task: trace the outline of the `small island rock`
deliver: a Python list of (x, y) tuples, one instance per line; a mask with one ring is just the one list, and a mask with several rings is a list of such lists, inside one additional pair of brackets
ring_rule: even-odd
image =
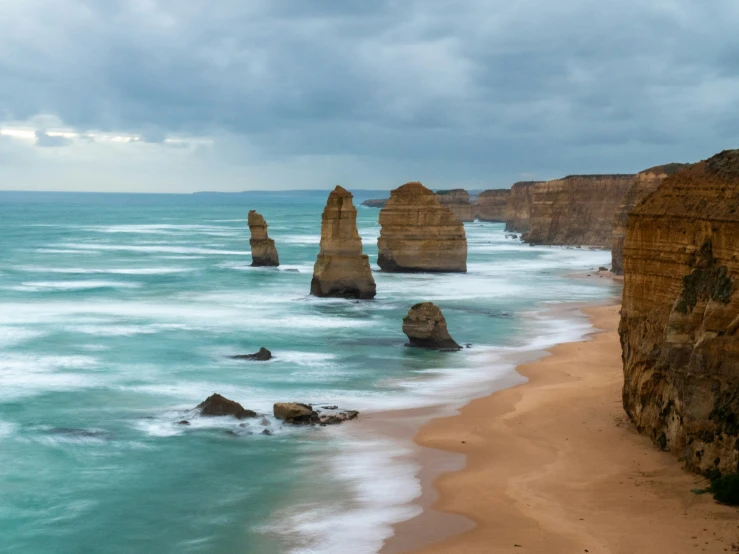
[(201, 415), (214, 417), (221, 416), (232, 416), (241, 419), (255, 417), (258, 415), (254, 411), (245, 409), (237, 402), (228, 399), (219, 394), (215, 393), (195, 407), (200, 410)]
[(272, 352), (262, 346), (259, 351), (255, 353), (251, 354), (239, 355), (230, 356), (230, 358), (235, 359), (241, 359), (257, 361), (269, 361), (272, 357)]
[(412, 306), (407, 315), (403, 320), (403, 331), (409, 338), (408, 346), (436, 349), (451, 349), (458, 350), (462, 348), (456, 343), (448, 333), (446, 321), (440, 309), (434, 304), (429, 301)]

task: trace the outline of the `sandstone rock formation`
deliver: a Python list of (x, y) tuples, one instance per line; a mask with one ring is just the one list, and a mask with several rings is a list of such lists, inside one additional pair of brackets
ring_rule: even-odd
[(628, 216), (634, 207), (656, 189), (666, 177), (687, 166), (687, 164), (672, 163), (662, 166), (658, 166), (642, 171), (636, 175), (633, 183), (624, 195), (614, 218), (611, 249), (612, 253), (612, 273), (619, 275), (623, 275), (623, 248)]
[(464, 226), (452, 213), (449, 209), (439, 203), (435, 194), (418, 182), (411, 182), (391, 191), (391, 196), (379, 216), (381, 227), (380, 236), (378, 240), (378, 264), (384, 272), (466, 272), (467, 244)]
[(292, 424), (317, 424), (323, 426), (337, 424), (357, 418), (359, 414), (359, 411), (350, 410), (346, 411), (340, 410), (335, 406), (327, 406), (320, 410), (314, 410), (311, 405), (299, 403), (275, 403), (273, 407), (273, 413), (276, 418)]
[(532, 198), (529, 231), (524, 235), (524, 240), (532, 244), (563, 245), (577, 245), (603, 247), (610, 247), (614, 217), (624, 195), (633, 182), (635, 175), (575, 175), (534, 185), (532, 189)]
[(634, 208), (628, 219), (624, 249), (625, 279), (620, 334), (623, 351), (624, 373), (623, 403), (625, 410), (640, 431), (648, 435), (661, 447), (685, 459), (688, 467), (698, 471), (738, 472), (739, 463), (739, 295), (736, 291), (739, 274), (739, 149), (724, 152), (668, 176), (655, 192)]
[(387, 201), (387, 199), (367, 199), (369, 200), (365, 200), (360, 204), (368, 207), (377, 208), (383, 208)]
[(473, 205), (470, 201), (469, 193), (463, 189), (453, 189), (449, 190), (442, 190), (435, 193), (440, 204), (449, 208), (455, 217), (462, 222), (471, 222), (475, 220), (475, 211)]
[(200, 410), (202, 416), (232, 416), (241, 419), (255, 417), (258, 415), (253, 411), (245, 409), (238, 403), (224, 397), (219, 394), (215, 393), (195, 407)]
[(323, 297), (335, 297), (368, 299), (375, 298), (376, 286), (369, 263), (368, 256), (362, 253), (362, 242), (356, 226), (357, 211), (352, 202), (352, 194), (338, 185), (330, 194), (322, 216), (320, 251), (314, 267), (314, 272), (311, 284), (311, 294)]
[(259, 351), (255, 353), (251, 354), (240, 355), (230, 356), (230, 358), (235, 359), (241, 359), (257, 361), (269, 361), (272, 357), (272, 352), (262, 346)]
[(529, 229), (530, 218), (532, 199), (532, 191), (533, 187), (542, 181), (524, 181), (522, 182), (517, 182), (512, 185), (505, 216), (505, 231), (510, 232), (526, 233)]
[(253, 260), (251, 265), (256, 267), (261, 266), (279, 266), (279, 258), (274, 241), (268, 237), (267, 230), (268, 226), (263, 216), (251, 209), (248, 214), (248, 223), (251, 235), (250, 242), (252, 257)]
[(456, 343), (448, 333), (446, 321), (440, 309), (434, 304), (429, 301), (412, 306), (407, 315), (403, 320), (403, 331), (408, 337), (409, 341), (408, 346), (436, 349), (453, 349), (458, 350), (462, 347)]
[(511, 189), (493, 189), (483, 191), (479, 196), (475, 208), (477, 220), (491, 222), (502, 222), (506, 221), (509, 199), (511, 195)]

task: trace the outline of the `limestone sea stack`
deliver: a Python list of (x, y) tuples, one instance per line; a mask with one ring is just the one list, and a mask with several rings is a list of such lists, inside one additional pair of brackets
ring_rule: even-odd
[(559, 245), (576, 245), (602, 247), (611, 247), (613, 219), (624, 195), (633, 182), (635, 175), (574, 175), (559, 179), (535, 184), (532, 189), (532, 194), (529, 230), (524, 236), (524, 240), (532, 244)]
[(455, 342), (449, 334), (446, 321), (440, 309), (434, 304), (429, 301), (412, 306), (407, 315), (403, 320), (403, 331), (408, 337), (409, 341), (408, 346), (436, 349), (461, 349), (460, 345)]
[(362, 242), (357, 230), (357, 209), (353, 206), (352, 193), (337, 185), (329, 196), (322, 217), (320, 248), (311, 284), (311, 294), (322, 297), (333, 297), (371, 299), (376, 295), (376, 286), (369, 263), (368, 256), (362, 253)]
[(381, 228), (378, 240), (378, 264), (384, 272), (466, 272), (467, 244), (464, 226), (447, 207), (441, 205), (433, 192), (418, 182), (411, 182), (393, 190), (385, 206), (381, 211), (379, 217)]
[(453, 189), (437, 191), (437, 198), (442, 205), (450, 209), (454, 216), (461, 222), (473, 222), (475, 219), (475, 211), (470, 199), (469, 193), (463, 189)]
[(506, 221), (506, 215), (508, 206), (508, 202), (511, 195), (511, 189), (492, 189), (483, 191), (479, 196), (475, 207), (477, 219), (481, 221), (492, 222), (502, 222)]
[(517, 182), (512, 185), (505, 214), (505, 220), (506, 224), (505, 228), (505, 232), (525, 233), (529, 230), (532, 199), (532, 191), (534, 186), (541, 181), (523, 181)]
[(614, 219), (612, 234), (612, 272), (619, 275), (623, 275), (623, 250), (628, 216), (634, 207), (656, 189), (666, 177), (685, 167), (689, 164), (671, 163), (665, 165), (653, 167), (637, 174), (632, 184), (623, 197)]
[(268, 226), (263, 216), (254, 210), (250, 210), (248, 214), (248, 223), (251, 235), (250, 242), (252, 257), (252, 266), (279, 266), (279, 259), (274, 240), (270, 239), (267, 232)]
[(688, 468), (705, 472), (736, 473), (739, 469), (739, 297), (736, 291), (739, 274), (739, 149), (723, 152), (666, 177), (660, 186), (632, 211), (628, 218), (624, 248), (624, 285), (620, 327), (624, 372), (623, 405), (638, 430), (652, 438), (662, 449), (671, 451), (686, 461)]

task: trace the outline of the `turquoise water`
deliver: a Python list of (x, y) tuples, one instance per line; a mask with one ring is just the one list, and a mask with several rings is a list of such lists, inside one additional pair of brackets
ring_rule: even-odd
[[(381, 274), (376, 266), (377, 209), (359, 207), (358, 226), (375, 271), (378, 294), (374, 301), (325, 300), (307, 296), (320, 235), (320, 214), (328, 192), (317, 193), (218, 195), (104, 195), (0, 193), (0, 551), (37, 553), (134, 552), (252, 553), (376, 551), (392, 522), (416, 513), (406, 504), (418, 495), (417, 468), (401, 460), (405, 446), (388, 438), (358, 435), (354, 422), (335, 428), (284, 428), (270, 416), (273, 401), (298, 401), (335, 405), (364, 412), (460, 402), (512, 368), (503, 358), (508, 351), (523, 351), (582, 336), (584, 323), (540, 315), (547, 303), (604, 299), (615, 291), (606, 280), (573, 280), (564, 275), (610, 262), (609, 252), (527, 246), (505, 237), (502, 224), (467, 223), (469, 246), (467, 275)], [(441, 305), (455, 340), (473, 345), (459, 353), (435, 353), (404, 348), (401, 320), (411, 305), (427, 299)], [(254, 208), (266, 217), (283, 265), (279, 268), (251, 268), (246, 213)], [(191, 408), (216, 391), (266, 416), (245, 422), (198, 417)], [(254, 352), (264, 345), (276, 355), (271, 362), (253, 363), (228, 359), (228, 355)], [(371, 193), (356, 196), (356, 204)]]

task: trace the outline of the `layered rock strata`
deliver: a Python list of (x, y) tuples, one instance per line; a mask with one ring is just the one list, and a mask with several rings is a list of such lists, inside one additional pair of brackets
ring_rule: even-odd
[(473, 205), (470, 200), (470, 195), (466, 190), (462, 189), (440, 190), (436, 194), (440, 204), (449, 208), (455, 217), (462, 222), (473, 222), (475, 219), (475, 210)]
[(623, 248), (628, 216), (634, 207), (656, 189), (666, 177), (687, 166), (688, 164), (671, 163), (666, 165), (658, 166), (642, 171), (636, 175), (633, 183), (624, 195), (614, 218), (611, 249), (612, 253), (612, 273), (619, 275), (623, 275)]
[(476, 218), (481, 221), (492, 222), (502, 222), (506, 221), (509, 201), (511, 194), (511, 189), (492, 189), (481, 192), (475, 205)]
[(378, 264), (384, 272), (466, 272), (467, 244), (464, 226), (447, 207), (441, 205), (432, 191), (417, 182), (411, 182), (393, 190), (390, 198), (380, 213), (379, 218), (381, 229), (378, 241)]
[(434, 304), (429, 301), (412, 306), (407, 315), (403, 320), (403, 331), (407, 336), (409, 340), (408, 346), (436, 349), (449, 349), (458, 350), (462, 348), (452, 338), (449, 334), (446, 321), (440, 309)]
[(624, 195), (633, 182), (635, 175), (575, 175), (534, 185), (532, 191), (529, 230), (524, 236), (524, 240), (533, 244), (560, 245), (582, 245), (601, 247), (610, 247), (614, 217)]
[(541, 181), (524, 181), (517, 182), (512, 185), (505, 214), (505, 231), (509, 232), (526, 233), (529, 229), (532, 199), (532, 188)]
[(362, 253), (362, 242), (357, 230), (357, 211), (353, 204), (351, 193), (338, 185), (329, 195), (322, 217), (320, 249), (314, 268), (313, 278), (311, 284), (311, 294), (322, 297), (334, 297), (370, 299), (376, 295), (376, 286), (369, 263), (368, 256)]
[(662, 448), (684, 458), (689, 468), (699, 471), (733, 473), (739, 469), (739, 297), (736, 291), (739, 274), (739, 149), (724, 152), (668, 176), (657, 189), (632, 210), (628, 218), (624, 246), (624, 284), (622, 314), (619, 331), (623, 350), (624, 375), (623, 402), (624, 408), (639, 430), (649, 436)]
[(267, 231), (268, 226), (263, 216), (254, 210), (250, 210), (248, 214), (248, 223), (251, 235), (250, 242), (252, 257), (252, 266), (279, 266), (279, 257), (276, 249), (274, 240), (269, 238)]

